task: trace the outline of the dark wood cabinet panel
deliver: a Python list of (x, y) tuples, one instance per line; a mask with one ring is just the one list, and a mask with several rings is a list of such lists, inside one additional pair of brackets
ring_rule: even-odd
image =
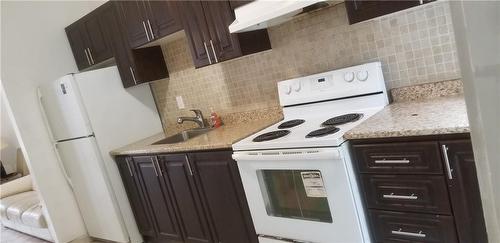
[(146, 13), (146, 7), (144, 1), (114, 1), (118, 9), (118, 13), (120, 17), (120, 22), (122, 23), (122, 27), (124, 31), (130, 47), (134, 48), (145, 44), (149, 42), (151, 38), (150, 36), (148, 23), (146, 22), (147, 18)]
[(179, 12), (179, 17), (185, 32), (195, 67), (202, 67), (211, 64), (213, 57), (209, 57), (209, 55), (210, 35), (205, 16), (202, 4), (200, 1), (184, 1), (180, 2), (176, 2), (176, 7)]
[[(388, 1), (382, 0), (374, 0), (370, 1), (362, 0), (347, 0), (345, 3), (346, 8), (349, 21), (350, 24), (352, 24), (363, 21), (395, 12), (417, 6), (421, 5), (421, 1), (417, 0)], [(423, 3), (431, 2), (427, 0), (422, 2)]]
[(145, 3), (148, 19), (152, 27), (152, 33), (151, 39), (158, 39), (183, 29), (178, 19), (175, 14), (173, 3), (166, 1), (150, 0)]
[(147, 205), (147, 201), (145, 199), (137, 186), (136, 177), (136, 173), (133, 164), (131, 164), (130, 157), (117, 157), (116, 160), (119, 171), (126, 190), (129, 201), (136, 220), (139, 231), (142, 235), (152, 237), (156, 237), (156, 235), (151, 216), (151, 213), (146, 205)]
[(358, 168), (361, 173), (375, 173), (398, 174), (442, 174), (443, 172), (438, 142), (400, 142), (397, 143), (363, 144), (356, 144), (352, 146)]
[(456, 224), (458, 235), (460, 242), (487, 242), (487, 238), (477, 176), (472, 146), (470, 140), (452, 140), (441, 142), (445, 163), (449, 163), (449, 166), (451, 174), (446, 173), (448, 177), (448, 187), (454, 216), (456, 220)]
[(87, 34), (84, 27), (82, 22), (76, 22), (69, 26), (65, 29), (68, 40), (76, 63), (79, 70), (83, 70), (91, 65), (90, 59), (86, 50), (87, 46)]
[(199, 196), (192, 174), (192, 170), (186, 155), (184, 154), (176, 154), (172, 155), (166, 155), (158, 156), (159, 163), (165, 174), (164, 179), (166, 184), (172, 188), (172, 193), (177, 205), (177, 211), (180, 217), (180, 221), (183, 233), (184, 242), (193, 243), (205, 243), (212, 242), (207, 220)]
[(212, 49), (213, 58), (218, 62), (229, 60), (242, 55), (240, 48), (237, 34), (231, 34), (228, 29), (228, 27), (234, 20), (234, 14), (228, 1), (203, 1), (203, 7), (206, 19), (210, 32), (210, 46)]
[(110, 9), (114, 7), (109, 3), (103, 5), (90, 14), (87, 18), (84, 19), (84, 24), (85, 30), (87, 34), (88, 46), (88, 53), (90, 57), (92, 64), (97, 64), (112, 57), (113, 53), (111, 43), (108, 35), (106, 32), (109, 28), (106, 19), (105, 15), (109, 13)]
[(236, 162), (232, 160), (230, 151), (223, 151), (221, 152), (216, 152), (194, 153), (189, 155), (189, 159), (193, 162), (196, 168), (194, 172), (197, 180), (197, 184), (210, 217), (215, 232), (216, 242), (233, 242), (244, 243), (249, 242), (254, 243), (258, 242), (251, 218), (237, 166)]
[(447, 194), (447, 189), (445, 185), (445, 178), (441, 176), (413, 175), (361, 175), (367, 208), (375, 209), (394, 210), (412, 212), (419, 212), (451, 215), (451, 211)]
[(370, 210), (369, 214), (371, 222), (372, 233), (376, 242), (385, 243), (407, 242), (436, 243), (458, 243), (454, 226), (453, 217), (449, 216), (437, 215), (418, 214), (394, 212), (374, 210)]
[(153, 213), (153, 218), (155, 222), (158, 238), (165, 239), (182, 240), (182, 238), (177, 219), (175, 215), (175, 210), (170, 191), (164, 184), (162, 181), (162, 171), (157, 167), (156, 163), (155, 156), (141, 156), (137, 157), (133, 157), (134, 164), (137, 172), (140, 176), (137, 177), (142, 190), (144, 191), (149, 203), (149, 205)]

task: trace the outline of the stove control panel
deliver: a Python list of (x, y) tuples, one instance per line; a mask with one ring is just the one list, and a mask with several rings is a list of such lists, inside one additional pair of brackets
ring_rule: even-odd
[(293, 105), (321, 101), (337, 99), (367, 94), (386, 92), (385, 83), (383, 76), (380, 61), (341, 69), (340, 69), (298, 78), (282, 81), (278, 83), (278, 89), (281, 106)]

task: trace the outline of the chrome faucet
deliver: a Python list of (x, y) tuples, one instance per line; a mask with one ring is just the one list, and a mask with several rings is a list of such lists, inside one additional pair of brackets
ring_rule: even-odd
[(177, 122), (178, 124), (182, 124), (185, 121), (190, 121), (194, 122), (198, 124), (199, 128), (204, 128), (208, 127), (201, 111), (197, 109), (192, 109), (191, 112), (192, 110), (195, 114), (195, 117), (179, 117), (177, 118)]

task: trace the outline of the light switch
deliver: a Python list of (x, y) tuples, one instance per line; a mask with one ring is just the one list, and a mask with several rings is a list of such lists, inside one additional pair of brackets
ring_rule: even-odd
[(176, 100), (178, 108), (179, 109), (184, 109), (185, 107), (185, 106), (182, 96), (176, 96)]

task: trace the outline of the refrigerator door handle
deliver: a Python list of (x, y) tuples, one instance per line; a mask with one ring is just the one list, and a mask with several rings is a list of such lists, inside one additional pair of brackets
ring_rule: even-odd
[[(43, 97), (39, 88), (37, 90), (37, 94), (39, 102), (40, 112), (41, 110), (42, 119), (51, 139), (51, 140), (54, 138), (53, 133), (50, 127), (49, 123), (43, 104)], [(58, 164), (62, 171), (64, 176), (69, 184), (70, 184), (71, 188), (73, 188), (73, 183), (72, 185), (71, 179), (65, 168), (59, 155), (59, 153), (57, 147), (57, 143), (54, 142), (56, 141), (52, 141), (52, 144), (53, 149), (56, 155)]]

